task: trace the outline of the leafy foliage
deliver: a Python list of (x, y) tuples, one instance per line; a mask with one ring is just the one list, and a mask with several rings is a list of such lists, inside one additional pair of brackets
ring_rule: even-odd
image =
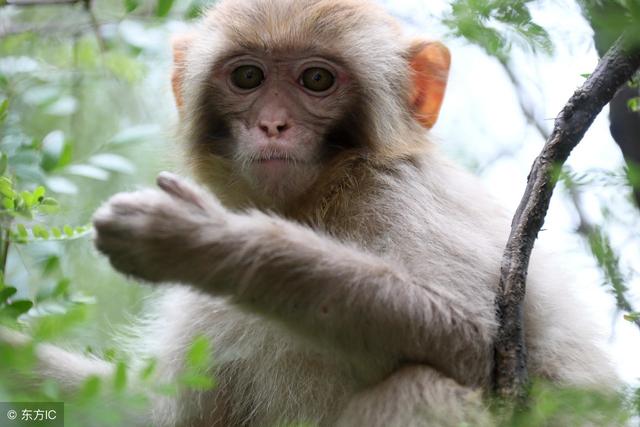
[(547, 32), (533, 21), (527, 6), (532, 0), (454, 0), (451, 4), (451, 11), (444, 21), (453, 34), (481, 47), (490, 55), (496, 57), (502, 61), (507, 61), (512, 43), (518, 43), (522, 46), (527, 46), (534, 51), (552, 52), (552, 45)]
[(531, 403), (528, 407), (501, 423), (506, 427), (535, 427), (552, 425), (575, 426), (596, 425), (601, 426), (612, 425), (625, 425), (630, 420), (633, 409), (631, 403), (622, 396), (618, 395), (580, 389), (561, 388), (542, 382), (535, 382), (530, 392)]
[[(27, 330), (34, 342), (17, 348), (0, 343), (0, 401), (66, 401), (65, 426), (121, 426), (127, 413), (142, 414), (152, 393), (180, 392), (190, 384), (162, 384), (154, 375), (154, 361), (143, 367), (133, 367), (120, 350), (109, 350), (109, 333), (100, 332), (104, 321), (122, 322), (124, 310), (135, 311), (136, 303), (147, 291), (130, 285), (104, 267), (91, 250), (89, 217), (101, 201), (131, 180), (140, 182), (156, 174), (155, 153), (147, 144), (162, 141), (157, 118), (147, 112), (158, 111), (158, 97), (152, 101), (153, 109), (141, 102), (138, 96), (153, 77), (148, 63), (158, 64), (165, 56), (160, 47), (146, 42), (150, 31), (167, 31), (150, 24), (121, 22), (122, 31), (109, 32), (106, 23), (95, 32), (89, 12), (82, 7), (61, 6), (44, 8), (0, 8), (0, 19), (32, 30), (8, 35), (0, 39), (0, 325)], [(50, 380), (25, 389), (24, 377), (29, 377), (35, 362), (34, 348), (40, 341), (75, 340), (89, 345), (87, 352), (111, 359), (116, 366), (112, 378), (89, 378), (74, 394), (63, 393), (59, 385)], [(125, 1), (123, 5), (127, 13), (146, 13), (144, 2)], [(202, 368), (186, 363), (185, 370), (195, 379)], [(115, 2), (99, 21), (109, 21), (109, 13), (118, 13)], [(176, 5), (164, 3), (164, 13), (168, 14)], [(60, 25), (51, 37), (50, 25)], [(107, 295), (119, 294), (118, 302)]]
[(605, 49), (609, 46), (623, 33), (627, 33), (630, 38), (632, 43), (640, 44), (640, 35), (637, 30), (640, 25), (640, 3), (636, 0), (580, 0), (579, 2), (582, 6), (591, 22), (593, 28), (599, 35), (596, 40), (599, 50)]
[[(603, 286), (607, 287), (614, 296), (617, 308), (626, 313), (625, 320), (636, 321), (632, 312), (634, 308), (628, 299), (628, 284), (632, 272), (623, 273), (623, 266), (607, 232), (607, 224), (594, 224), (581, 223), (578, 230), (585, 238), (590, 252), (593, 256), (603, 275)], [(622, 187), (629, 186), (635, 182), (628, 171), (626, 176), (623, 172), (600, 170), (590, 170), (580, 174), (576, 173), (570, 168), (566, 166), (558, 172), (558, 178), (571, 193), (580, 188), (592, 188), (598, 186), (607, 186)], [(617, 221), (605, 212), (605, 221), (612, 222)]]

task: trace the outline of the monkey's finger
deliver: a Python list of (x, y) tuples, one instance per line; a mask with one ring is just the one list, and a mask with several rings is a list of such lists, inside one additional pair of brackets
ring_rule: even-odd
[(164, 171), (160, 173), (157, 178), (157, 186), (170, 195), (200, 207), (204, 209), (205, 207), (203, 201), (206, 196), (203, 192), (183, 179), (172, 173)]

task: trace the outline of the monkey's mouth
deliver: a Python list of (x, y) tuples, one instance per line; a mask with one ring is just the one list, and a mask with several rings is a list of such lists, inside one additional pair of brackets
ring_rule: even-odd
[(307, 163), (306, 161), (290, 156), (282, 154), (272, 154), (258, 157), (252, 160), (253, 162), (259, 165), (290, 165), (292, 166)]
[(262, 157), (255, 160), (255, 161), (259, 163), (280, 162), (295, 162), (295, 160), (285, 156), (269, 156), (267, 157)]
[(251, 167), (255, 173), (263, 178), (269, 177), (280, 176), (288, 171), (293, 170), (296, 164), (295, 160), (288, 156), (282, 155), (270, 155), (257, 157), (251, 162)]

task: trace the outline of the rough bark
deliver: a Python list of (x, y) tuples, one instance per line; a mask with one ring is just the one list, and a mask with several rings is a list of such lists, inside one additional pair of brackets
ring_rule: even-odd
[(640, 48), (630, 48), (625, 45), (624, 38), (620, 38), (601, 60), (595, 70), (582, 86), (573, 95), (555, 120), (554, 129), (532, 167), (525, 192), (513, 219), (511, 231), (502, 260), (499, 294), (496, 301), (498, 318), (500, 325), (495, 347), (494, 389), (498, 397), (510, 400), (520, 400), (525, 396), (528, 379), (526, 344), (524, 340), (523, 307), (529, 258), (539, 231), (543, 224), (555, 184), (555, 174), (568, 157), (571, 151), (580, 141), (600, 111), (613, 97), (620, 86), (629, 80), (640, 65)]

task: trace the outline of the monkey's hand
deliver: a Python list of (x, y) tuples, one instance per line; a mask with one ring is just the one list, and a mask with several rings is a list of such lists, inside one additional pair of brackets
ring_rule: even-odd
[(159, 175), (157, 182), (160, 189), (147, 189), (141, 191), (117, 194), (96, 211), (93, 218), (96, 247), (108, 257), (114, 268), (125, 274), (150, 282), (195, 282), (201, 277), (191, 277), (202, 272), (202, 268), (192, 264), (203, 256), (200, 252), (202, 239), (225, 228), (233, 214), (223, 207), (213, 195), (198, 187), (172, 174), (164, 172)]

